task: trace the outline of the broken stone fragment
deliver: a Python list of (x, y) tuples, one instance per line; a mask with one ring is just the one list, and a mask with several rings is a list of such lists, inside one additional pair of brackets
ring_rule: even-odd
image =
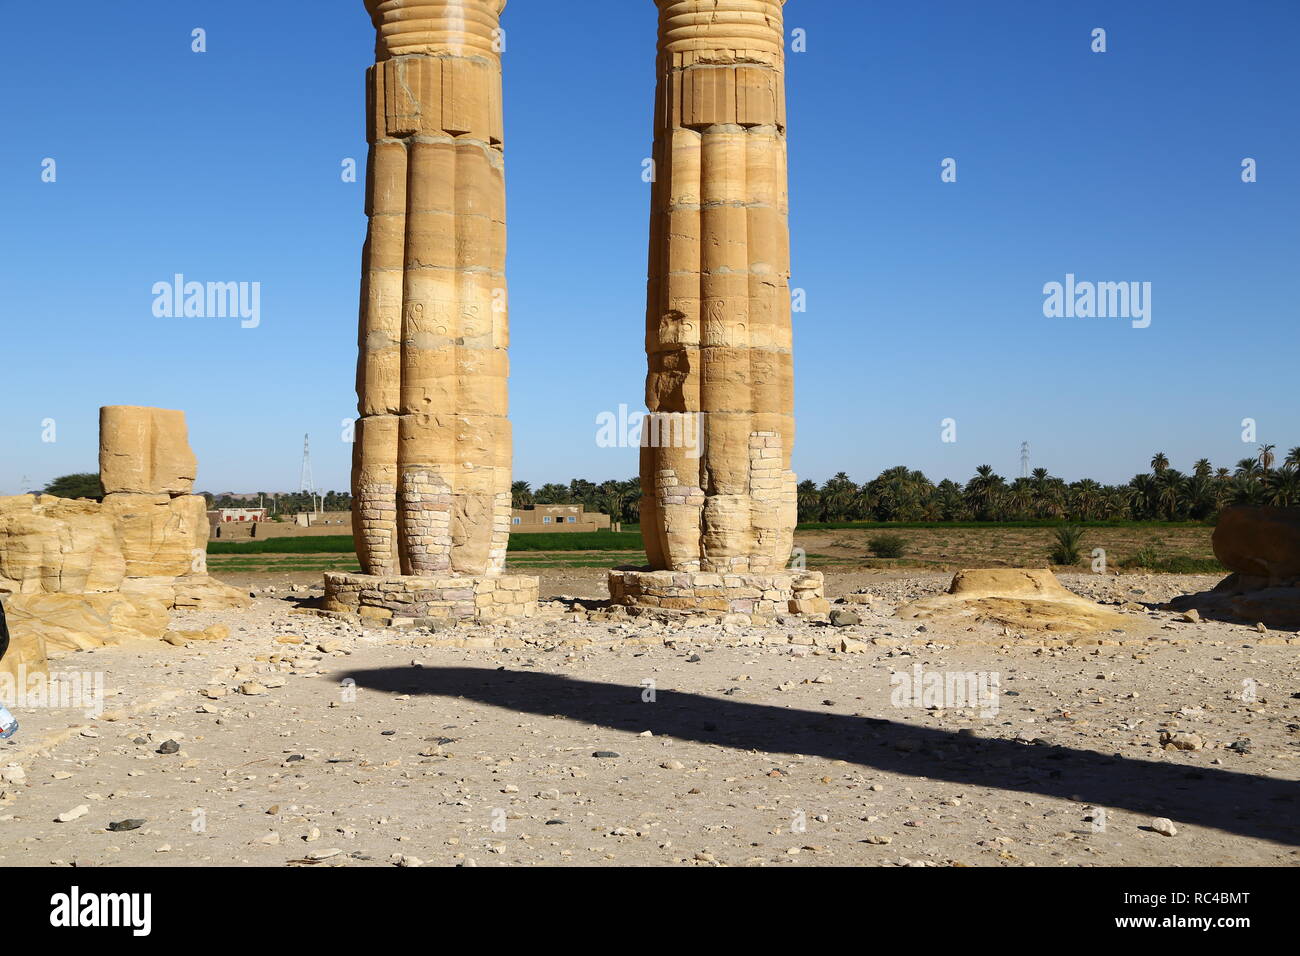
[(139, 494), (191, 495), (197, 471), (197, 461), (189, 445), (184, 411), (157, 408), (128, 406), (105, 406), (100, 409), (100, 440), (99, 459), (101, 483), (107, 495), (121, 492)]

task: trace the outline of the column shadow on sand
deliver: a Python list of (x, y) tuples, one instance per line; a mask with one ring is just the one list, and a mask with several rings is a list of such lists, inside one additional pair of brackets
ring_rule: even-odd
[(1290, 845), (1300, 845), (1300, 826), (1295, 822), (1300, 783), (1244, 773), (1111, 755), (1047, 744), (983, 738), (968, 732), (919, 727), (883, 719), (826, 713), (737, 701), (659, 689), (655, 703), (642, 702), (642, 686), (609, 684), (532, 671), (459, 667), (403, 667), (360, 670), (342, 674), (365, 688), (397, 694), (420, 694), (468, 699), (509, 710), (602, 725), (615, 730), (695, 741), (740, 750), (818, 756), (914, 777), (1075, 800), (1105, 808), (1117, 808)]

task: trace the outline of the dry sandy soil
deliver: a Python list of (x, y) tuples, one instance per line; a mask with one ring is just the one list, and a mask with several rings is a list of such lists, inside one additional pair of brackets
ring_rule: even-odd
[[(870, 539), (884, 535), (901, 537), (906, 551), (903, 563), (946, 569), (978, 567), (1042, 567), (1054, 548), (1054, 528), (1018, 528), (993, 525), (979, 528), (946, 527), (875, 529), (799, 530), (796, 543), (808, 553), (810, 566), (822, 564), (871, 563)], [(1084, 529), (1079, 550), (1088, 564), (1094, 549), (1104, 549), (1109, 565), (1118, 570), (1122, 564), (1146, 549), (1161, 559), (1184, 557), (1210, 562), (1214, 557), (1211, 541), (1213, 529), (1207, 526), (1136, 525), (1115, 527), (1092, 527)]]
[[(250, 611), (175, 614), (178, 629), (229, 624), (230, 638), (180, 647), (150, 642), (82, 653), (57, 661), (56, 670), (104, 673), (108, 692), (104, 714), (16, 708), (22, 729), (0, 751), (0, 865), (199, 865), (318, 866), (467, 865), (1294, 865), (1299, 862), (1300, 678), (1294, 636), (1216, 622), (1186, 623), (1155, 606), (1179, 593), (1207, 588), (1215, 577), (1066, 576), (1067, 587), (1130, 608), (1135, 632), (1080, 646), (1046, 646), (1038, 636), (903, 622), (891, 615), (898, 603), (944, 588), (948, 575), (856, 572), (829, 577), (832, 598), (865, 587), (879, 598), (852, 627), (796, 622), (765, 628), (594, 621), (557, 603), (546, 619), (435, 632), (359, 628), (295, 611), (297, 594), (263, 594)], [(998, 676), (991, 708), (894, 706), (890, 676), (922, 672)], [(594, 568), (544, 574), (543, 595), (595, 598), (603, 595), (603, 574)], [(430, 645), (489, 636), (518, 646), (481, 649)], [(1200, 749), (1162, 749), (1161, 732), (1181, 732)], [(1173, 820), (1173, 837), (1150, 828), (1156, 816)]]

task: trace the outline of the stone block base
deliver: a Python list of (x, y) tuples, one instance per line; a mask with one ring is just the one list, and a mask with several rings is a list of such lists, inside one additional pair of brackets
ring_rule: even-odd
[(823, 575), (819, 572), (787, 571), (768, 573), (718, 573), (691, 571), (635, 571), (618, 570), (610, 572), (608, 582), (612, 605), (625, 607), (630, 614), (668, 617), (707, 617), (722, 619), (758, 621), (773, 620), (780, 614), (823, 615), (829, 613), (829, 604), (824, 597)]
[(505, 618), (531, 617), (536, 612), (540, 583), (539, 577), (518, 575), (439, 577), (407, 576), (376, 576), (360, 574), (326, 573), (324, 577), (325, 593), (321, 609), (328, 614), (344, 614), (392, 626), (415, 626), (437, 622), (445, 623), (464, 620), (493, 621)]

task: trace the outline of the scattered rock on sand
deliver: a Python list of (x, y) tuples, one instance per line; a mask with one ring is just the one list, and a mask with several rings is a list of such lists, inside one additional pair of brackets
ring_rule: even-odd
[(1150, 824), (1151, 829), (1157, 833), (1167, 837), (1172, 837), (1176, 835), (1178, 831), (1174, 823), (1170, 819), (1163, 817), (1153, 818)]
[(83, 804), (72, 809), (59, 814), (55, 818), (55, 822), (64, 823), (75, 821), (89, 812), (89, 805)]

